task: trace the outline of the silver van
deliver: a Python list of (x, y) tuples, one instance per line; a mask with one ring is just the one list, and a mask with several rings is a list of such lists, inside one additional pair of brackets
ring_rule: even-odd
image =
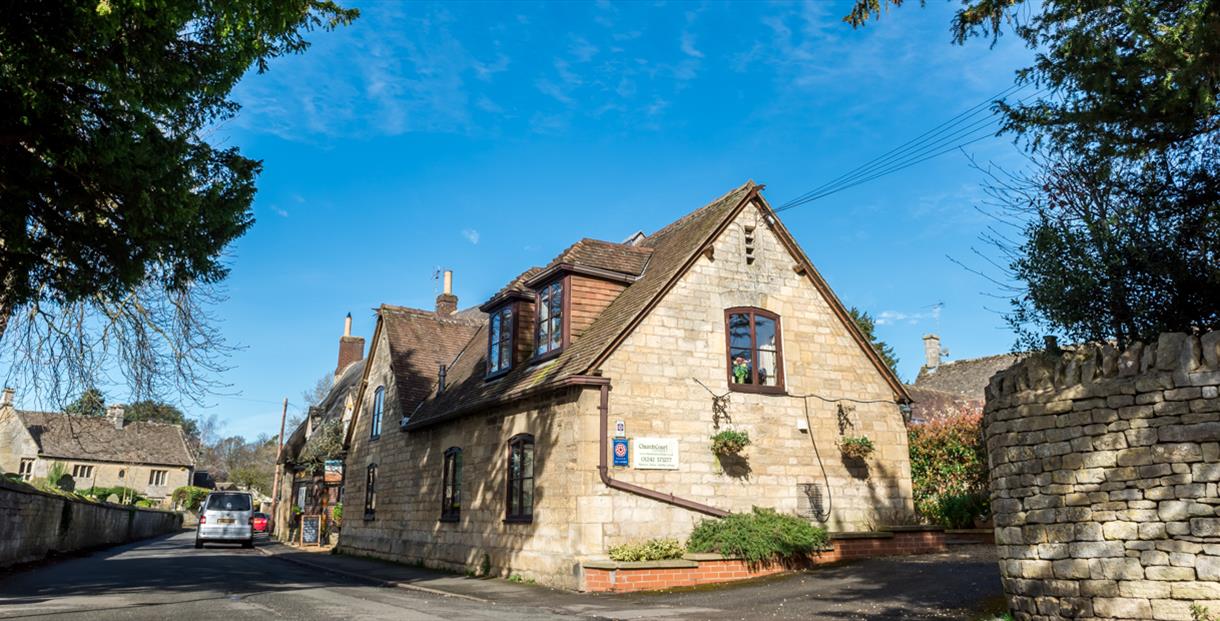
[(205, 542), (218, 542), (241, 543), (244, 548), (253, 547), (253, 502), (251, 494), (244, 492), (225, 492), (211, 492), (201, 506), (195, 541), (195, 548), (201, 548)]

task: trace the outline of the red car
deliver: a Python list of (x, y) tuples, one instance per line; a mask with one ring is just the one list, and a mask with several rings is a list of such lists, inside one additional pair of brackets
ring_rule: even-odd
[(266, 513), (257, 512), (253, 514), (251, 523), (254, 531), (257, 533), (266, 533), (269, 525), (269, 517)]

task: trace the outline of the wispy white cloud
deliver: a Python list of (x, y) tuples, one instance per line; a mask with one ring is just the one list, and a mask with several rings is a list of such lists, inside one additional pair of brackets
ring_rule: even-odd
[(695, 47), (695, 35), (689, 32), (683, 32), (680, 38), (680, 48), (683, 53), (694, 58), (704, 58), (704, 53)]
[(480, 235), (478, 231), (474, 229), (463, 229), (461, 232), (462, 236), (469, 242), (474, 245), (478, 244), (480, 240)]
[(926, 321), (939, 321), (941, 314), (941, 306), (938, 304), (930, 307), (930, 310), (915, 312), (907, 312), (891, 310), (880, 311), (877, 315), (875, 321), (876, 325), (892, 325), (901, 323), (905, 323), (909, 325), (917, 325)]

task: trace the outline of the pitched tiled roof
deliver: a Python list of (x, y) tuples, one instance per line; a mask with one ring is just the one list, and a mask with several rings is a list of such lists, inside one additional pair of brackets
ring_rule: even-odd
[(921, 369), (914, 383), (915, 387), (943, 391), (980, 400), (984, 398), (984, 390), (993, 375), (1010, 367), (1022, 357), (1016, 354), (1003, 354), (943, 363), (933, 371), (925, 367)]
[(431, 392), (437, 381), (440, 364), (449, 365), (486, 321), (484, 314), (458, 313), (448, 317), (440, 317), (435, 312), (383, 304), (379, 310), (381, 328), (385, 333), (401, 411), (410, 412)]
[[(366, 360), (361, 360), (349, 365), (335, 381), (326, 396), (317, 404), (309, 405), (311, 412), (316, 407), (321, 411), (319, 423), (342, 419), (346, 403), (346, 398), (352, 388), (357, 387), (362, 377)], [(308, 420), (302, 420), (285, 441), (284, 448), (278, 463), (288, 463), (295, 459), (299, 452), (305, 445)]]
[(556, 261), (569, 252), (579, 260), (600, 261), (599, 267), (613, 265), (620, 269), (642, 269), (642, 275), (619, 294), (584, 333), (556, 358), (537, 364), (521, 364), (499, 379), (485, 381), (486, 326), (481, 326), (478, 333), (453, 361), (448, 373), (446, 390), (423, 401), (412, 415), (408, 428), (424, 426), (458, 414), (481, 403), (521, 392), (560, 384), (565, 379), (586, 373), (673, 279), (696, 255), (702, 244), (760, 187), (752, 182), (748, 182), (646, 238), (637, 247), (585, 239), (567, 250)]
[(186, 438), (180, 426), (171, 424), (151, 422), (138, 422), (128, 423), (119, 429), (106, 417), (78, 416), (57, 413), (16, 410), (16, 412), (39, 447), (40, 455), (55, 458), (103, 461), (125, 463), (184, 466), (193, 466), (194, 462), (186, 443)]
[(651, 248), (584, 238), (563, 251), (548, 267), (564, 264), (616, 272), (637, 277), (643, 272), (652, 252)]

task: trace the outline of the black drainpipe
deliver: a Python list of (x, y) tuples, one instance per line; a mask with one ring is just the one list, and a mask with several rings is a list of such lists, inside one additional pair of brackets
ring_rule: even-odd
[(608, 380), (598, 378), (600, 387), (599, 424), (599, 474), (602, 481), (607, 487), (687, 509), (716, 517), (726, 517), (730, 512), (673, 495), (660, 492), (613, 479), (609, 474), (607, 461), (608, 443), (609, 396), (610, 386)]

